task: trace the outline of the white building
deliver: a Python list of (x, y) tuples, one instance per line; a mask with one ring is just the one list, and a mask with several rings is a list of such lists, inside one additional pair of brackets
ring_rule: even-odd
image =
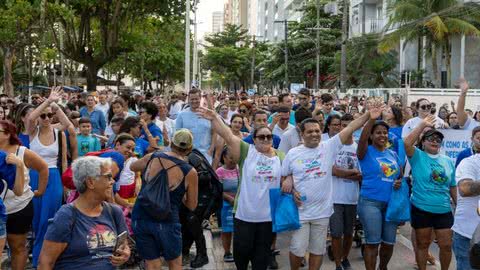
[[(438, 67), (441, 72), (438, 76), (441, 80), (441, 84), (436, 87), (441, 87), (452, 88), (459, 77), (464, 76), (470, 83), (472, 88), (480, 88), (480, 42), (479, 38), (458, 36), (451, 39), (451, 83), (447, 86), (445, 57), (443, 57), (444, 53), (439, 49), (437, 59)], [(381, 33), (388, 20), (387, 7), (388, 0), (350, 0), (350, 22), (349, 37), (356, 37), (370, 33)], [(400, 50), (400, 44), (398, 44), (399, 58), (399, 72), (421, 69), (426, 70), (426, 80), (434, 82), (434, 78), (431, 58), (427, 57), (420, 51), (418, 42), (405, 44), (404, 49)], [(463, 2), (480, 2), (480, 1), (465, 1)]]
[(224, 13), (220, 11), (217, 11), (212, 13), (212, 33), (215, 33), (222, 32), (224, 28)]

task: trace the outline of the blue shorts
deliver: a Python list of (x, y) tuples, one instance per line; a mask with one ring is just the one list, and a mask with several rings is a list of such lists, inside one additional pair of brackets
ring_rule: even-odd
[(398, 223), (394, 222), (389, 222), (385, 221), (385, 216), (387, 208), (388, 203), (371, 199), (360, 197), (359, 202), (357, 208), (359, 217), (363, 227), (365, 238), (366, 244), (378, 244), (383, 243), (391, 245), (394, 245), (396, 241), (396, 234)]
[(153, 260), (162, 257), (167, 261), (171, 261), (181, 256), (182, 248), (181, 223), (163, 223), (144, 220), (136, 220), (132, 222), (132, 227), (134, 232), (136, 243), (136, 247), (141, 258), (147, 260)]

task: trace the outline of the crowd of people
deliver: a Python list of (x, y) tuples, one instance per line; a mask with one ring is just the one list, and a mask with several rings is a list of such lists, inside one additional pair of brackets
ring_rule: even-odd
[[(306, 264), (311, 270), (320, 269), (329, 242), (337, 270), (352, 270), (349, 258), (357, 216), (364, 231), (364, 261), (366, 270), (386, 270), (393, 253), (398, 228), (405, 224), (387, 220), (386, 214), (392, 192), (407, 184), (409, 188), (411, 235), (418, 269), (425, 270), (428, 264), (438, 264), (428, 250), (433, 241), (438, 245), (441, 270), (449, 270), (453, 250), (458, 270), (476, 269), (470, 264), (470, 241), (480, 222), (480, 167), (475, 165), (480, 161), (480, 113), (465, 109), (468, 83), (461, 79), (459, 100), (438, 107), (426, 98), (407, 105), (401, 98), (390, 98), (386, 103), (382, 97), (348, 96), (340, 98), (333, 93), (325, 93), (315, 96), (305, 87), (294, 95), (287, 93), (269, 96), (249, 96), (246, 92), (207, 94), (196, 88), (167, 97), (144, 93), (125, 94), (108, 91), (93, 93), (64, 92), (62, 87), (53, 87), (48, 95), (33, 94), (30, 103), (19, 103), (0, 95), (0, 192), (0, 251), (8, 244), (11, 269), (25, 269), (29, 263), (37, 269), (108, 269), (140, 263), (147, 269), (161, 269), (162, 257), (171, 269), (180, 269), (188, 261), (192, 268), (200, 268), (209, 262), (203, 230), (213, 214), (220, 228), (225, 263), (234, 263), (237, 269), (277, 269), (278, 249), (272, 227), (269, 191), (274, 188), (293, 194), (299, 213), (300, 229), (290, 232), (289, 255), (290, 269), (298, 269)], [(441, 153), (445, 129), (468, 130), (472, 144), (454, 160)], [(196, 256), (190, 259), (190, 249), (195, 242)]]

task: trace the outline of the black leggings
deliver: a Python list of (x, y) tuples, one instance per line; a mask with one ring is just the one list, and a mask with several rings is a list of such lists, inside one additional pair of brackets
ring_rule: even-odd
[(257, 223), (247, 222), (234, 218), (234, 225), (233, 254), (234, 256), (235, 264), (238, 270), (247, 270), (250, 261), (252, 265), (252, 270), (266, 270), (268, 266), (271, 253), (271, 246), (273, 239), (272, 226), (272, 222), (265, 222)]

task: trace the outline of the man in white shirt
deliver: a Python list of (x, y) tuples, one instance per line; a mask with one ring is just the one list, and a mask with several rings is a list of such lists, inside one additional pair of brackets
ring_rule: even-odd
[(280, 144), (278, 149), (286, 154), (293, 148), (303, 144), (303, 140), (300, 134), (300, 125), (305, 119), (312, 118), (312, 113), (305, 109), (301, 108), (296, 111), (295, 116), (296, 125), (295, 128), (287, 130), (281, 137)]
[(177, 92), (172, 96), (172, 100), (170, 104), (169, 113), (170, 118), (174, 120), (178, 117), (177, 116), (182, 110), (185, 103), (182, 99), (184, 97), (184, 93)]
[(273, 134), (278, 136), (280, 137), (286, 132), (291, 129), (295, 128), (296, 127), (289, 123), (290, 117), (290, 110), (289, 108), (285, 106), (281, 106), (278, 110), (276, 115), (273, 118), (273, 120), (269, 127), (272, 131)]
[[(332, 170), (335, 159), (342, 146), (350, 141), (354, 131), (360, 128), (369, 118), (371, 114), (367, 113), (353, 121), (337, 135), (326, 141), (321, 141), (321, 135), (320, 124), (315, 119), (307, 119), (302, 122), (300, 128), (304, 144), (290, 150), (282, 164), (282, 190), (287, 193), (292, 191), (296, 200), (300, 205), (299, 210), (301, 228), (293, 232), (290, 247), (290, 269), (296, 270), (300, 268), (304, 254), (308, 251), (310, 255), (309, 260), (309, 270), (319, 270), (326, 250), (326, 240), (330, 217), (333, 213), (333, 185)], [(380, 111), (382, 107), (371, 109)]]
[(470, 241), (476, 228), (480, 225), (480, 217), (477, 212), (479, 208), (480, 198), (480, 167), (477, 165), (480, 164), (480, 154), (475, 154), (473, 156), (463, 159), (456, 170), (456, 177), (458, 192), (457, 206), (455, 211), (454, 224), (452, 228), (454, 232), (453, 241), (453, 250), (455, 254), (458, 269), (466, 270), (471, 269), (469, 259)]
[(103, 92), (101, 92), (98, 97), (99, 103), (94, 107), (97, 109), (103, 112), (106, 121), (108, 124), (108, 114), (110, 105), (108, 104), (107, 99), (107, 93)]

